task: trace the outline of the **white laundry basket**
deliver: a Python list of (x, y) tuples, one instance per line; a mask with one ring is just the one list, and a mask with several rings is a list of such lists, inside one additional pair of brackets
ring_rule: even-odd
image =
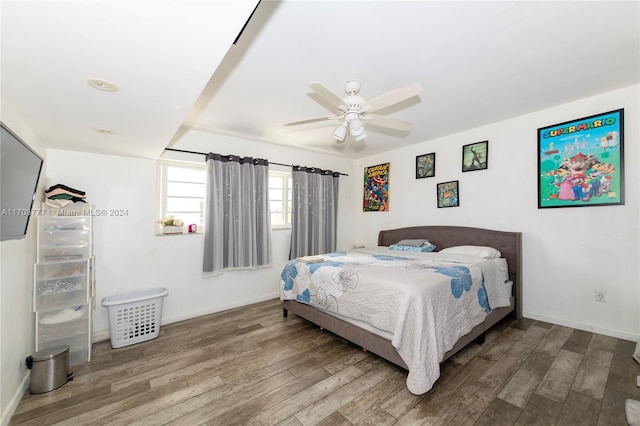
[(107, 307), (110, 328), (111, 346), (115, 348), (126, 346), (156, 338), (159, 334), (163, 303), (163, 298), (168, 295), (168, 290), (164, 288), (155, 288), (103, 298), (102, 306)]

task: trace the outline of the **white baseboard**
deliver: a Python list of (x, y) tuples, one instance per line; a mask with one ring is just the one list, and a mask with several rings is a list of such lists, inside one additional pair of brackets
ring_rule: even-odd
[[(219, 312), (268, 300), (279, 298), (281, 293), (276, 292), (275, 293), (269, 294), (254, 298), (240, 301), (227, 305), (213, 307), (206, 310), (184, 314), (162, 319), (161, 321), (161, 325), (165, 325), (198, 317)], [(110, 330), (100, 330), (98, 331), (94, 331), (93, 336), (93, 341), (96, 342), (110, 340)]]
[(21, 400), (28, 388), (30, 380), (30, 373), (28, 370), (23, 377), (20, 384), (0, 418), (0, 425), (5, 426), (9, 425), (11, 418), (15, 412)]
[(523, 312), (523, 317), (536, 320), (564, 326), (608, 336), (630, 341), (636, 342), (640, 341), (640, 334), (636, 334), (632, 333), (604, 327), (596, 326), (563, 318), (551, 317), (546, 315), (528, 311)]

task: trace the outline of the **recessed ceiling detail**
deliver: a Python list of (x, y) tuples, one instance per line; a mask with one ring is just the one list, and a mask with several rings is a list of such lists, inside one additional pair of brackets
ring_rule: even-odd
[(101, 79), (94, 78), (90, 78), (87, 82), (92, 87), (96, 89), (108, 92), (116, 92), (120, 89), (114, 83)]

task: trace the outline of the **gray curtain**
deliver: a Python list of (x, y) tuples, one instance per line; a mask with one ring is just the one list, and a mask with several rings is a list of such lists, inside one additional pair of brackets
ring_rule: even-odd
[(209, 153), (207, 159), (206, 197), (203, 272), (207, 275), (219, 275), (225, 270), (242, 269), (254, 269), (271, 265), (271, 235), (268, 193), (269, 169), (267, 160), (222, 155)]
[(303, 256), (332, 252), (336, 251), (338, 193), (339, 173), (320, 169), (294, 166), (292, 170), (292, 222), (290, 259)]

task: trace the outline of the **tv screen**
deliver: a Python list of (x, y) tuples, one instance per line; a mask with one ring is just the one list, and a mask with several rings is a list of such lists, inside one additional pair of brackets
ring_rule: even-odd
[(0, 167), (0, 220), (1, 236), (0, 241), (24, 238), (27, 232), (37, 188), (43, 163), (43, 159), (16, 135), (2, 123), (0, 123), (1, 130)]

